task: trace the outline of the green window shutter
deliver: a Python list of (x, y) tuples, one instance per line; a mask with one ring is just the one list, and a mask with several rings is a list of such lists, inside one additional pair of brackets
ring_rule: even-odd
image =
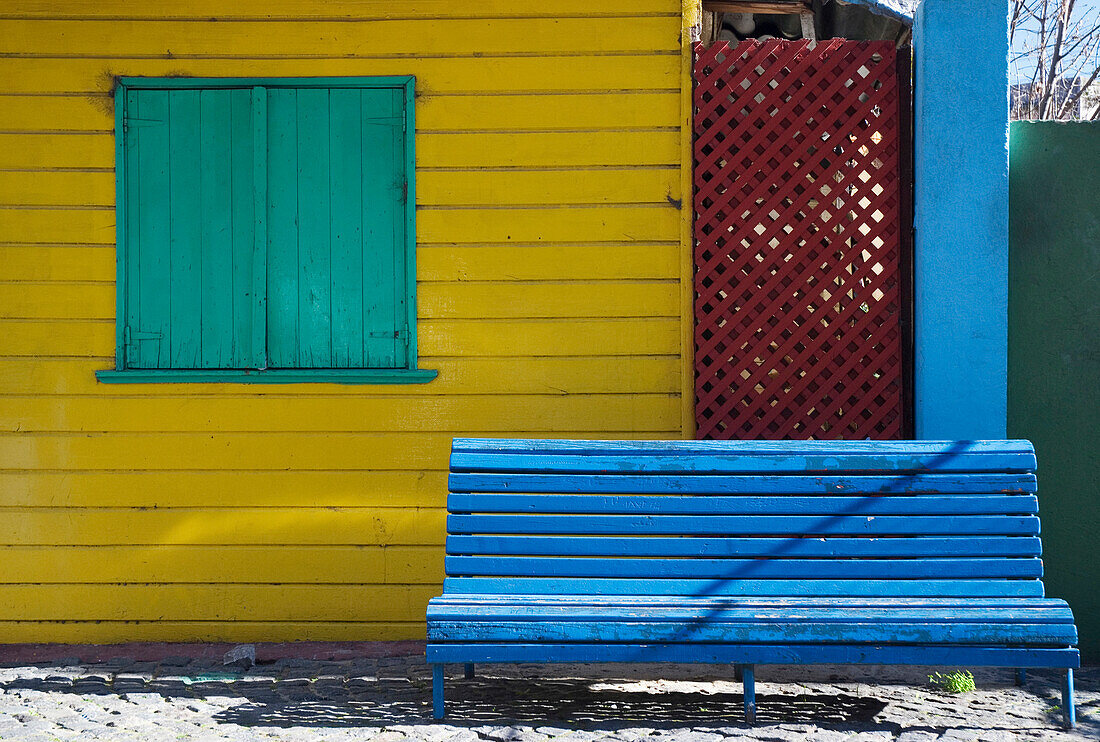
[(408, 361), (409, 334), (406, 325), (405, 197), (404, 98), (401, 88), (268, 88), (267, 94), (267, 355), (270, 368), (404, 368)]
[(252, 263), (255, 252), (252, 109), (249, 90), (152, 90), (126, 90), (124, 129), (126, 222), (125, 267), (126, 308), (122, 350), (127, 369), (206, 369), (255, 367), (256, 354), (252, 340)]

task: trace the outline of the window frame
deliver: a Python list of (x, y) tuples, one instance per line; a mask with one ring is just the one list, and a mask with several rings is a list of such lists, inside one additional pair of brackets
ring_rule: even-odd
[[(116, 345), (114, 369), (96, 371), (97, 380), (104, 383), (162, 383), (185, 382), (392, 384), (425, 383), (435, 378), (438, 371), (417, 368), (415, 148), (415, 75), (401, 76), (339, 77), (233, 77), (217, 78), (195, 77), (120, 77), (114, 90), (116, 203)], [(140, 369), (126, 367), (126, 346), (128, 235), (126, 231), (128, 199), (126, 176), (126, 99), (129, 90), (204, 89), (309, 88), (389, 88), (403, 91), (404, 116), (403, 134), (406, 193), (404, 209), (406, 324), (408, 331), (405, 367), (394, 368), (234, 369)], [(255, 226), (266, 234), (264, 220), (257, 215)]]

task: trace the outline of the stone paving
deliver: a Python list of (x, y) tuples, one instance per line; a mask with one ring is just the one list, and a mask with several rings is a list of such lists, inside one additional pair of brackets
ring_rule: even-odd
[(717, 742), (725, 739), (884, 742), (1043, 740), (1100, 740), (1100, 667), (1078, 672), (1078, 730), (1061, 731), (1056, 673), (1034, 671), (1023, 688), (1014, 688), (1010, 671), (976, 671), (977, 690), (955, 697), (929, 687), (926, 672), (915, 668), (757, 667), (758, 724), (748, 728), (742, 721), (740, 685), (732, 681), (732, 669), (724, 666), (479, 666), (477, 679), (465, 680), (456, 666), (447, 685), (448, 719), (440, 724), (430, 718), (430, 675), (422, 655), (341, 661), (279, 660), (236, 671), (218, 661), (177, 658), (145, 663), (121, 658), (81, 665), (76, 660), (0, 668), (0, 740), (363, 740), (378, 742)]

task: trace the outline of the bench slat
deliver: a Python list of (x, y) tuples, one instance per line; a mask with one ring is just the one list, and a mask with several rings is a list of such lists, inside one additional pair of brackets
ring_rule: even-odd
[(725, 595), (770, 596), (916, 596), (961, 597), (1003, 596), (1043, 597), (1043, 584), (1038, 580), (951, 579), (947, 580), (793, 579), (697, 579), (565, 578), (543, 577), (447, 577), (444, 581), (444, 592), (465, 593), (531, 595), (665, 595), (692, 596)]
[(709, 610), (728, 607), (788, 609), (849, 608), (876, 609), (886, 611), (904, 608), (941, 608), (946, 611), (961, 607), (988, 608), (1025, 608), (1058, 607), (1068, 610), (1068, 604), (1062, 599), (1039, 597), (962, 597), (906, 596), (878, 597), (852, 596), (768, 596), (598, 595), (556, 594), (552, 596), (540, 595), (497, 595), (453, 593), (431, 599), (431, 604), (467, 604), (478, 607), (491, 605), (508, 606), (565, 606), (569, 607), (600, 606), (621, 606), (665, 608), (674, 607)]
[(445, 643), (428, 643), (425, 657), (429, 663), (540, 662), (639, 662), (781, 664), (869, 664), (995, 667), (1024, 667), (1078, 668), (1081, 664), (1078, 650), (1069, 648), (1029, 648), (946, 645), (932, 646), (897, 645), (816, 645), (806, 644), (746, 645), (724, 644), (633, 644)]
[(602, 621), (697, 622), (701, 620), (731, 623), (743, 622), (794, 623), (973, 623), (1028, 624), (1073, 623), (1072, 613), (1067, 606), (971, 608), (957, 605), (953, 607), (889, 607), (782, 606), (732, 607), (712, 604), (706, 605), (630, 606), (611, 600), (597, 604), (540, 604), (526, 601), (509, 604), (471, 601), (453, 601), (437, 598), (429, 602), (427, 617), (432, 621), (524, 620), (537, 622), (556, 621)]
[(798, 643), (862, 644), (917, 644), (921, 643), (952, 644), (1018, 644), (1068, 646), (1077, 642), (1077, 632), (1072, 624), (925, 623), (816, 623), (728, 622), (709, 620), (692, 623), (621, 621), (491, 621), (433, 620), (428, 629), (428, 641), (561, 642), (587, 642), (672, 643), (680, 642), (763, 643), (793, 642)]
[(644, 471), (669, 474), (678, 472), (737, 473), (798, 473), (836, 471), (901, 471), (1030, 472), (1036, 468), (1034, 450), (1028, 441), (937, 442), (931, 441), (896, 443), (882, 441), (808, 442), (774, 441), (596, 441), (531, 440), (454, 439), (450, 466), (453, 471), (577, 472)]
[(862, 559), (856, 560), (779, 558), (775, 559), (674, 559), (514, 557), (506, 556), (450, 556), (445, 559), (446, 575), (477, 576), (632, 577), (645, 578), (745, 579), (790, 578), (818, 579), (827, 578), (843, 579), (996, 578), (1038, 578), (1042, 576), (1042, 561), (1034, 558), (1013, 558)]
[(753, 514), (788, 515), (842, 514), (857, 515), (961, 515), (984, 514), (1034, 514), (1038, 512), (1037, 498), (1033, 495), (911, 496), (869, 496), (859, 497), (809, 496), (758, 496), (599, 495), (577, 494), (560, 495), (516, 494), (451, 494), (447, 499), (450, 512), (580, 514), (639, 514), (722, 515)]
[(653, 557), (769, 557), (779, 554), (789, 557), (958, 557), (962, 556), (1015, 557), (1040, 556), (1041, 541), (1035, 536), (965, 536), (866, 538), (796, 538), (652, 537), (643, 539), (621, 536), (588, 537), (507, 535), (449, 535), (446, 541), (447, 554), (555, 555), (570, 556), (620, 556), (625, 554)]
[(942, 516), (725, 516), (630, 515), (452, 514), (447, 517), (448, 533), (493, 534), (591, 534), (668, 535), (707, 534), (729, 536), (759, 534), (810, 536), (815, 535), (935, 535), (958, 534), (1037, 535), (1039, 531), (1039, 519), (1033, 516), (978, 515), (961, 518)]
[(1032, 494), (1038, 490), (1035, 474), (921, 474), (899, 475), (737, 475), (700, 473), (694, 474), (596, 473), (575, 474), (548, 473), (452, 472), (449, 476), (449, 491), (457, 493), (591, 493), (654, 494), (764, 494), (768, 495), (807, 494)]

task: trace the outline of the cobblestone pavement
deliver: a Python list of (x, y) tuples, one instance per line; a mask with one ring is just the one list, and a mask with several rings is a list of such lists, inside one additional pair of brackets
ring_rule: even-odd
[(0, 668), (0, 740), (342, 740), (464, 742), (719, 742), (723, 739), (922, 742), (926, 740), (1100, 740), (1100, 667), (1081, 670), (1078, 676), (1078, 729), (1071, 733), (1059, 730), (1057, 674), (1034, 671), (1023, 688), (1013, 687), (1010, 671), (976, 671), (977, 690), (957, 697), (930, 689), (926, 672), (915, 668), (757, 667), (758, 724), (750, 729), (742, 721), (740, 685), (732, 681), (732, 669), (724, 666), (479, 666), (477, 679), (463, 680), (456, 666), (447, 685), (448, 723), (435, 723), (430, 717), (430, 676), (422, 656), (340, 661), (282, 660), (235, 672), (209, 660), (166, 659), (156, 663), (117, 659), (97, 664), (66, 662)]

